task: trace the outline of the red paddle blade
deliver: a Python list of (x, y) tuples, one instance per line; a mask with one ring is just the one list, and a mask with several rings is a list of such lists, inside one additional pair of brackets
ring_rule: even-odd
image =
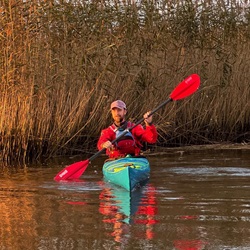
[(59, 172), (54, 178), (55, 181), (58, 181), (72, 179), (77, 179), (81, 176), (88, 166), (89, 162), (89, 160), (87, 160), (83, 161), (77, 162), (73, 164), (68, 166)]
[(200, 79), (199, 75), (195, 74), (192, 74), (180, 83), (177, 86), (172, 92), (170, 96), (171, 99), (174, 100), (179, 100), (184, 98), (194, 93), (199, 88), (200, 84)]

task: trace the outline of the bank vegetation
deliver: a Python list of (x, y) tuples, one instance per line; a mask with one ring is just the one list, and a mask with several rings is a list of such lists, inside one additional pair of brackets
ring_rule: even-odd
[(102, 129), (111, 123), (109, 108), (112, 101), (120, 98), (127, 103), (129, 120), (140, 119), (145, 112), (154, 108), (166, 100), (176, 85), (190, 74), (197, 73), (201, 78), (201, 87), (195, 94), (181, 101), (170, 103), (153, 117), (159, 132), (158, 146), (174, 146), (196, 144), (208, 144), (222, 142), (249, 142), (250, 120), (250, 89), (249, 85), (250, 53), (250, 8), (247, 1), (226, 0), (214, 1), (201, 0), (197, 1), (115, 1), (43, 0), (0, 0), (0, 153), (3, 160), (17, 159), (25, 161), (62, 154), (91, 153), (96, 151), (95, 143)]

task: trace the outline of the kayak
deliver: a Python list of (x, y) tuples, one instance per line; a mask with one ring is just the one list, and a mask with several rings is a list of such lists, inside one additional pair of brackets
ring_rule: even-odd
[(144, 182), (149, 179), (150, 172), (150, 168), (148, 160), (144, 157), (132, 157), (128, 155), (127, 157), (121, 158), (114, 160), (109, 160), (104, 163), (103, 167), (103, 171), (104, 179), (105, 179), (111, 183), (115, 184), (124, 188), (128, 191), (132, 191), (136, 186), (138, 186)]
[(132, 157), (128, 155), (127, 157), (121, 158), (114, 160), (109, 160), (104, 163), (103, 167), (103, 171), (104, 179), (112, 183), (122, 187), (126, 189), (127, 191), (131, 191), (137, 186), (138, 186), (144, 182), (149, 179), (150, 172), (150, 168), (148, 160), (144, 157)]

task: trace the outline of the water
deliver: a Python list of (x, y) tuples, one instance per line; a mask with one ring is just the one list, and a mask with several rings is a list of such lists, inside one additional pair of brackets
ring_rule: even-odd
[(148, 183), (131, 194), (124, 190), (103, 181), (101, 169), (104, 158), (99, 158), (89, 166), (79, 181), (58, 183), (53, 181), (53, 177), (65, 166), (66, 162), (60, 163), (50, 163), (47, 167), (38, 166), (19, 168), (2, 168), (0, 178), (0, 238), (0, 250), (11, 249), (63, 249), (174, 249), (178, 250), (223, 249), (250, 249), (250, 159), (249, 150), (227, 150), (221, 151), (175, 152), (164, 156), (152, 156), (148, 158), (151, 164), (151, 177)]

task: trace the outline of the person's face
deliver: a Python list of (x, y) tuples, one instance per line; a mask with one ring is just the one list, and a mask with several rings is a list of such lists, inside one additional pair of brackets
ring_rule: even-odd
[(111, 111), (112, 116), (115, 122), (118, 123), (123, 122), (125, 120), (125, 116), (127, 112), (126, 109), (113, 108)]

